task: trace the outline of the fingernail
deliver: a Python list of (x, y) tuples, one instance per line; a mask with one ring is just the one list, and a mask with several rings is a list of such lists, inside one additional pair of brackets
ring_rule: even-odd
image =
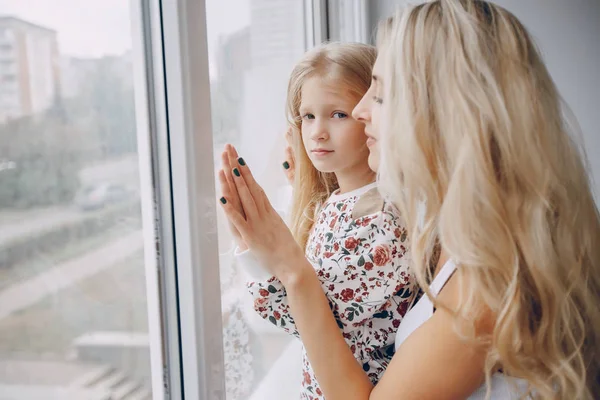
[(237, 177), (240, 177), (240, 173), (238, 169), (236, 167), (235, 169), (234, 167), (233, 172)]
[(286, 170), (290, 168), (290, 166), (289, 162), (285, 161), (283, 164), (284, 169), (286, 169)]
[(222, 204), (226, 204), (227, 202), (227, 200), (223, 197), (221, 197), (220, 200)]
[(238, 157), (238, 162), (241, 166), (245, 166), (246, 165), (245, 161), (241, 156), (239, 159)]

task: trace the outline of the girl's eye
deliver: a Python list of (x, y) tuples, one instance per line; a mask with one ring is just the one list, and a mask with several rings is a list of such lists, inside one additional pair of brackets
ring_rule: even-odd
[(343, 119), (348, 117), (349, 116), (345, 113), (341, 112), (337, 112), (333, 113), (333, 118)]
[(313, 114), (307, 113), (302, 116), (302, 119), (310, 120), (315, 119), (315, 116)]
[(375, 96), (374, 95), (373, 100), (376, 102), (374, 103), (381, 104), (383, 103), (383, 99), (379, 97)]

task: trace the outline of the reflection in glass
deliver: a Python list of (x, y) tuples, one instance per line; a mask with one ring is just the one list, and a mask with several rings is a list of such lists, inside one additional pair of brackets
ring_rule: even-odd
[[(283, 0), (239, 0), (225, 3), (215, 0), (206, 0), (207, 17), (215, 162), (215, 178), (220, 166), (220, 155), (226, 143), (233, 143), (251, 167), (258, 181), (262, 184), (275, 207), (284, 210), (289, 206), (290, 188), (286, 182), (282, 167), (286, 129), (285, 102), (288, 77), (294, 64), (305, 50), (305, 36), (303, 2)], [(254, 311), (252, 299), (245, 286), (246, 278), (238, 268), (233, 256), (234, 242), (229, 232), (225, 217), (219, 209), (218, 220), (223, 317), (227, 399), (234, 400), (277, 398), (298, 398), (301, 378), (301, 353), (297, 342), (267, 321), (262, 320)], [(236, 14), (229, 12), (235, 7)]]

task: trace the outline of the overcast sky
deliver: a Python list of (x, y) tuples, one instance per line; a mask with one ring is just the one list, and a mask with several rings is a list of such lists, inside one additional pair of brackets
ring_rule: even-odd
[[(61, 54), (82, 57), (100, 57), (104, 55), (119, 55), (132, 48), (130, 18), (137, 16), (130, 16), (130, 0), (0, 0), (0, 15), (15, 16), (57, 31)], [(250, 23), (250, 0), (207, 0), (209, 43), (211, 54), (214, 54), (216, 44), (219, 36), (233, 32)]]

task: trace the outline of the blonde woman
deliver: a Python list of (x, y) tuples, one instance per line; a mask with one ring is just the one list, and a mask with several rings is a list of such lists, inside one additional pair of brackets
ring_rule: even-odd
[(414, 270), (426, 293), (404, 318), (396, 336), (396, 354), (378, 385), (374, 387), (348, 352), (314, 276), (284, 226), (272, 214), (267, 200), (259, 192), (248, 170), (237, 182), (244, 207), (254, 203), (259, 211), (244, 218), (230, 208), (226, 210), (257, 257), (284, 283), (291, 310), (312, 366), (327, 399), (520, 399), (600, 399), (598, 382), (600, 333), (600, 222), (581, 151), (569, 135), (559, 94), (527, 31), (513, 14), (490, 2), (469, 0), (438, 0), (407, 8), (383, 24), (379, 30), (378, 51), (371, 87), (353, 114), (365, 123), (367, 134), (379, 145), (371, 146), (371, 159), (380, 157), (380, 190), (398, 206), (409, 224)]
[[(394, 350), (393, 343), (397, 329), (414, 296), (415, 281), (409, 272), (408, 243), (406, 230), (394, 207), (383, 201), (376, 188), (375, 175), (369, 165), (369, 152), (363, 124), (351, 117), (352, 111), (370, 86), (375, 48), (369, 45), (330, 43), (308, 52), (293, 70), (289, 82), (287, 106), (295, 164), (294, 185), (291, 218), (291, 232), (283, 225), (288, 238), (300, 249), (303, 262), (310, 267), (329, 311), (333, 313), (335, 328), (354, 361), (372, 384), (377, 383), (392, 357)], [(247, 287), (254, 298), (255, 312), (291, 335), (299, 336), (283, 283), (262, 267), (255, 257), (252, 242), (247, 243), (243, 234), (237, 254), (238, 263), (251, 277)], [(224, 168), (220, 175), (226, 201), (242, 215), (249, 217), (255, 214), (257, 205), (249, 207), (235, 195), (238, 191), (243, 196), (244, 189), (235, 187), (249, 169), (231, 146), (223, 154)], [(301, 399), (323, 399), (323, 392), (304, 352)], [(249, 251), (242, 251), (248, 243)], [(269, 238), (263, 238), (268, 247)]]

